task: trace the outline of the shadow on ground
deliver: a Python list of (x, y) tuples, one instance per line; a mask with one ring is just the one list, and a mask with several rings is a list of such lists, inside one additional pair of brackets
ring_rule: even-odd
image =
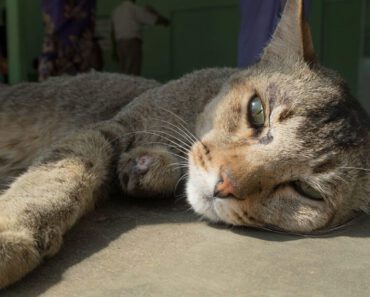
[(63, 245), (60, 252), (54, 257), (49, 259), (19, 282), (4, 291), (2, 295), (10, 296), (35, 297), (40, 295), (50, 287), (62, 280), (62, 276), (65, 270), (74, 265), (91, 256), (95, 253), (105, 248), (113, 241), (139, 225), (148, 224), (175, 223), (184, 223), (196, 221), (197, 217), (189, 210), (189, 206), (183, 201), (179, 201), (175, 202), (166, 200), (162, 202), (139, 201), (135, 203), (128, 201), (120, 201), (114, 200), (106, 203), (85, 217), (65, 236)]
[[(116, 239), (139, 226), (146, 225), (195, 223), (200, 220), (189, 210), (189, 206), (183, 201), (166, 201), (161, 203), (155, 202), (143, 202), (135, 203), (115, 201), (110, 201), (80, 221), (80, 223), (67, 234), (62, 249), (54, 258), (50, 259), (18, 283), (3, 292), (1, 296), (11, 296), (34, 297), (41, 295), (54, 285), (63, 280), (63, 273), (69, 268), (92, 256), (99, 251), (107, 247)], [(233, 233), (237, 236), (251, 237), (258, 240), (279, 242), (299, 240), (306, 237), (282, 234), (247, 228), (208, 224), (208, 228)], [(344, 229), (322, 236), (326, 237), (370, 237), (370, 219), (364, 217)]]

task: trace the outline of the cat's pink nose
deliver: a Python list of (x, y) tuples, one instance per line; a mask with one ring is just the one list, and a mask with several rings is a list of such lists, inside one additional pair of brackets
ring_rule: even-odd
[(234, 187), (232, 182), (228, 176), (224, 173), (221, 173), (221, 175), (220, 179), (215, 186), (214, 191), (214, 197), (221, 198), (237, 198), (236, 196)]

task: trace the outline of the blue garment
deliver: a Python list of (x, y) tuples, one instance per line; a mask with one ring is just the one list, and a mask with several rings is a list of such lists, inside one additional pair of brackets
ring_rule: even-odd
[(98, 57), (100, 49), (95, 37), (95, 28), (96, 0), (42, 0), (42, 7), (43, 17), (45, 28), (45, 35), (41, 55), (39, 61), (39, 79), (42, 80), (46, 79), (50, 76), (55, 76), (65, 74), (75, 74), (88, 71), (93, 68), (99, 69), (100, 57)]
[[(240, 0), (240, 5), (241, 17), (239, 38), (238, 55), (238, 67), (243, 68), (247, 67), (255, 63), (259, 58), (264, 48), (268, 43), (271, 38), (280, 18), (281, 12), (282, 12), (286, 1), (284, 0)], [(305, 14), (307, 18), (309, 8), (310, 0), (305, 0), (304, 4)]]

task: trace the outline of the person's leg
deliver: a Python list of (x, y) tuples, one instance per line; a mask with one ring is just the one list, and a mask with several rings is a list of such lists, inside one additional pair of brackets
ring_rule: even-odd
[(117, 56), (118, 54), (120, 68), (122, 73), (133, 75), (140, 75), (141, 68), (142, 52), (142, 43), (140, 39), (125, 39), (117, 41)]
[(281, 5), (280, 1), (272, 0), (261, 0), (257, 1), (253, 0), (240, 0), (241, 19), (241, 23), (239, 36), (238, 59), (238, 67), (244, 68), (249, 66), (257, 61), (261, 53), (271, 36), (275, 28), (281, 9)]
[(127, 61), (127, 73), (133, 75), (140, 75), (141, 71), (142, 51), (142, 43), (140, 39), (136, 38), (130, 40), (129, 49), (129, 57), (130, 57)]
[(125, 40), (118, 40), (116, 49), (118, 58), (119, 66), (120, 70), (122, 73), (126, 73), (127, 69), (126, 71), (127, 65), (126, 67), (127, 51), (127, 44)]

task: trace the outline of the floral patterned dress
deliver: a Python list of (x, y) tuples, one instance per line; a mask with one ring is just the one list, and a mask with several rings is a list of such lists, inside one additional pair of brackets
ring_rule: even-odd
[(45, 25), (45, 35), (43, 43), (42, 52), (39, 61), (39, 79), (44, 80), (51, 76), (56, 76), (64, 74), (72, 75), (94, 69), (101, 70), (102, 66), (102, 57), (100, 48), (96, 39), (94, 36), (95, 32), (95, 24), (96, 0), (43, 0), (42, 4), (44, 27)]

